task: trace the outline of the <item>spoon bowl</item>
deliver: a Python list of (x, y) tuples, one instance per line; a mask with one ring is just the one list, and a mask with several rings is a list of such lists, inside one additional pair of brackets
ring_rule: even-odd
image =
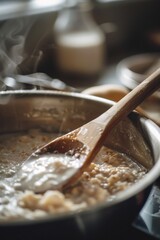
[(58, 189), (67, 187), (76, 182), (83, 172), (93, 160), (100, 149), (107, 135), (117, 124), (149, 96), (160, 87), (160, 69), (158, 69), (150, 76), (117, 103), (112, 106), (111, 108), (95, 119), (75, 130), (50, 142), (35, 152), (27, 159), (14, 177), (14, 185), (19, 188), (24, 189), (29, 189), (35, 192), (43, 192), (49, 189)]

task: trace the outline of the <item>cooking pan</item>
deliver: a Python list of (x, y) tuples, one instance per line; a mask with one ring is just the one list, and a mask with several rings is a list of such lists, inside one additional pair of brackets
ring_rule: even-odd
[[(160, 172), (160, 130), (158, 126), (150, 120), (140, 115), (136, 112), (132, 112), (129, 116), (119, 123), (106, 139), (104, 145), (128, 155), (136, 161), (148, 168), (148, 172), (144, 177), (128, 189), (118, 194), (112, 201), (101, 203), (83, 210), (50, 216), (47, 216), (37, 220), (19, 220), (4, 222), (0, 222), (0, 233), (1, 239), (17, 239), (67, 239), (86, 239), (95, 240), (125, 238), (130, 232), (130, 226), (144, 204), (152, 186), (155, 181), (159, 176)], [(0, 133), (7, 133), (28, 130), (32, 128), (42, 128), (44, 130), (63, 134), (76, 128), (96, 117), (114, 104), (112, 101), (93, 96), (90, 96), (78, 93), (70, 93), (41, 90), (22, 90), (20, 91), (8, 91), (0, 93)], [(149, 147), (152, 157), (147, 153)]]

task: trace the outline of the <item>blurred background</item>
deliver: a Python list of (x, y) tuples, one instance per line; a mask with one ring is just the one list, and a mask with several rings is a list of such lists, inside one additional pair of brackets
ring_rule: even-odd
[[(56, 36), (55, 27), (55, 23), (60, 16), (61, 12), (67, 9), (73, 9), (78, 2), (79, 5), (87, 1), (73, 0), (66, 1), (62, 0), (42, 0), (4, 1), (0, 0), (0, 69), (1, 77), (12, 76), (16, 73), (21, 74), (29, 74), (37, 72), (43, 72), (52, 77), (60, 78), (64, 81), (81, 89), (91, 85), (97, 85), (106, 83), (119, 81), (115, 69), (118, 63), (123, 59), (132, 55), (143, 53), (157, 53), (160, 49), (160, 29), (159, 6), (159, 0), (90, 0), (90, 6), (87, 10), (89, 14), (89, 18), (97, 24), (98, 28), (102, 31), (105, 38), (105, 47), (103, 50), (105, 61), (103, 71), (99, 71), (96, 76), (91, 76), (77, 81), (79, 74), (72, 80), (68, 74), (62, 74), (61, 67), (60, 69), (57, 62), (56, 47)], [(65, 25), (66, 20), (62, 16), (62, 23), (60, 23), (61, 33), (68, 27), (68, 31), (73, 31), (77, 28), (75, 16), (70, 12), (70, 18), (68, 24), (72, 23), (72, 29)], [(84, 19), (78, 19), (79, 25)], [(84, 26), (89, 19), (85, 19)], [(86, 12), (86, 9), (81, 9), (81, 11)], [(80, 26), (78, 27), (81, 32)], [(93, 56), (92, 59), (97, 57)]]

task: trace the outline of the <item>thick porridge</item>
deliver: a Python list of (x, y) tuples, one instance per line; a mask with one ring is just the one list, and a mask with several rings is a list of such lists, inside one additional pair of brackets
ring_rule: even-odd
[(32, 219), (47, 215), (48, 214), (54, 214), (82, 209), (86, 208), (88, 206), (94, 205), (99, 202), (110, 201), (114, 198), (115, 194), (126, 189), (127, 188), (145, 175), (147, 171), (146, 169), (130, 159), (125, 155), (114, 151), (106, 147), (102, 147), (100, 151), (94, 160), (75, 185), (62, 191), (58, 190), (49, 190), (43, 193), (36, 193), (31, 190), (22, 190), (12, 184), (12, 181), (14, 174), (31, 153), (36, 150), (36, 148), (44, 144), (53, 139), (53, 134), (43, 132), (39, 130), (32, 130), (27, 133), (6, 134), (0, 136), (0, 221), (19, 219), (23, 218)]

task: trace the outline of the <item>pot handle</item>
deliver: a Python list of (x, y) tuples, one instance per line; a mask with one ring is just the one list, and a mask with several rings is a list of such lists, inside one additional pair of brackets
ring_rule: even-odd
[(145, 204), (144, 205), (134, 223), (133, 224), (134, 227), (149, 234), (150, 235), (157, 238), (158, 239), (160, 239), (160, 178), (158, 178), (158, 179), (154, 184), (148, 197)]

